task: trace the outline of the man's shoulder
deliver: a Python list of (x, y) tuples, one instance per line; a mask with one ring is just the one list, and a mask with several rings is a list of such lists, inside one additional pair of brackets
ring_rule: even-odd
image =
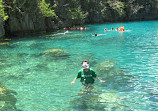
[(83, 72), (83, 69), (81, 69), (77, 72), (79, 73)]
[(91, 68), (90, 67), (90, 71), (94, 71), (93, 72), (95, 71)]

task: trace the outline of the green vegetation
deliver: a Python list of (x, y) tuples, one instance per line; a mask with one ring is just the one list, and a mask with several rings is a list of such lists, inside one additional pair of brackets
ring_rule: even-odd
[(3, 0), (0, 0), (0, 16), (1, 16), (3, 20), (7, 20), (8, 19), (8, 15), (7, 14), (4, 10), (5, 8), (4, 9), (4, 4)]
[(39, 4), (41, 5), (39, 6), (43, 15), (46, 17), (50, 17), (57, 18), (57, 16), (54, 11), (53, 8), (54, 8), (58, 5), (54, 4), (53, 6), (50, 6), (50, 3), (46, 3), (46, 1), (45, 0), (41, 0)]
[[(8, 20), (4, 22), (8, 25), (5, 25), (8, 31), (13, 32), (9, 30), (12, 30), (18, 32), (20, 32), (24, 30), (29, 32), (48, 31), (65, 27), (69, 27), (77, 25), (90, 24), (98, 23), (111, 22), (121, 22), (139, 20), (157, 20), (158, 18), (158, 0), (0, 0), (0, 15), (3, 20)], [(11, 27), (13, 27), (18, 27), (15, 29)]]
[[(27, 12), (31, 13), (33, 11), (37, 11), (38, 13), (42, 13), (43, 17), (51, 18), (57, 22), (59, 22), (59, 21), (63, 23), (63, 25), (70, 25), (89, 23), (112, 22), (120, 21), (139, 20), (144, 19), (144, 17), (145, 17), (149, 18), (147, 14), (152, 12), (155, 15), (157, 15), (154, 13), (158, 12), (158, 0), (149, 1), (149, 0), (140, 1), (136, 0), (15, 0), (7, 1), (9, 0), (4, 0), (9, 7), (12, 7), (13, 11), (17, 10), (20, 12)], [(4, 20), (5, 20), (9, 17), (7, 15), (4, 11), (4, 7), (3, 2), (4, 1), (0, 0), (0, 13)], [(158, 18), (157, 16), (154, 16), (154, 17)]]

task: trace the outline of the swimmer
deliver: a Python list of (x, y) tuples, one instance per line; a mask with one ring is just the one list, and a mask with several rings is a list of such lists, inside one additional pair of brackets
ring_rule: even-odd
[(119, 28), (114, 29), (117, 31), (119, 31)]
[(120, 31), (125, 31), (123, 26), (121, 26), (120, 29)]
[(94, 36), (97, 36), (97, 33), (95, 33)]
[(104, 31), (108, 31), (105, 27)]

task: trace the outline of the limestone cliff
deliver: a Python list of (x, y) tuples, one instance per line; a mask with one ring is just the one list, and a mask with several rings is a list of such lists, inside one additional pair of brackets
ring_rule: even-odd
[(45, 18), (41, 15), (43, 14), (39, 13), (39, 8), (37, 6), (38, 3), (37, 0), (36, 0), (33, 2), (32, 2), (29, 0), (28, 1), (24, 0), (17, 0), (15, 1), (6, 1), (6, 4), (9, 6), (11, 6), (11, 8), (7, 8), (8, 15), (9, 17), (5, 22), (5, 26), (6, 34), (16, 35), (17, 34), (32, 33), (44, 31), (46, 31)]
[(158, 1), (156, 0), (140, 0), (142, 1), (136, 0), (3, 0), (5, 3), (5, 11), (8, 15), (8, 19), (7, 19), (4, 24), (1, 19), (0, 22), (0, 35), (6, 34), (13, 35), (31, 33), (42, 32), (53, 31), (60, 28), (65, 27), (74, 26), (72, 25), (90, 24), (97, 23), (127, 21), (144, 20), (158, 20)]
[(2, 38), (5, 33), (4, 26), (3, 25), (3, 21), (1, 17), (0, 19), (0, 38)]

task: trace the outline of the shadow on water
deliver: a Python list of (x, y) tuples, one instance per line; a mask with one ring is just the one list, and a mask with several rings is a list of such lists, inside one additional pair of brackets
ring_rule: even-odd
[(84, 111), (97, 110), (103, 110), (104, 108), (101, 104), (97, 104), (100, 102), (98, 102), (98, 98), (99, 94), (96, 87), (91, 85), (92, 86), (83, 86), (83, 87), (80, 91), (76, 97), (77, 98), (75, 98), (71, 101), (70, 102), (71, 105), (69, 106), (75, 110), (79, 111), (83, 111), (84, 109)]
[[(96, 71), (102, 79), (106, 81), (106, 87), (111, 88), (109, 89), (114, 89), (120, 91), (128, 91), (133, 90), (133, 84), (134, 84), (133, 82), (137, 80), (128, 72), (127, 73), (127, 69), (123, 69), (118, 66), (117, 63), (116, 63), (112, 60), (105, 60), (102, 62), (97, 64), (96, 67)], [(105, 84), (103, 84), (98, 85), (101, 86)]]
[(78, 95), (71, 101), (70, 100), (70, 105), (71, 109), (78, 111), (98, 111), (109, 110), (107, 111), (123, 110), (130, 111), (129, 108), (129, 106), (126, 106), (123, 102), (122, 98), (117, 95), (117, 91), (112, 90), (110, 91), (105, 91), (107, 92), (100, 91), (94, 86), (83, 86), (83, 87), (80, 91)]

